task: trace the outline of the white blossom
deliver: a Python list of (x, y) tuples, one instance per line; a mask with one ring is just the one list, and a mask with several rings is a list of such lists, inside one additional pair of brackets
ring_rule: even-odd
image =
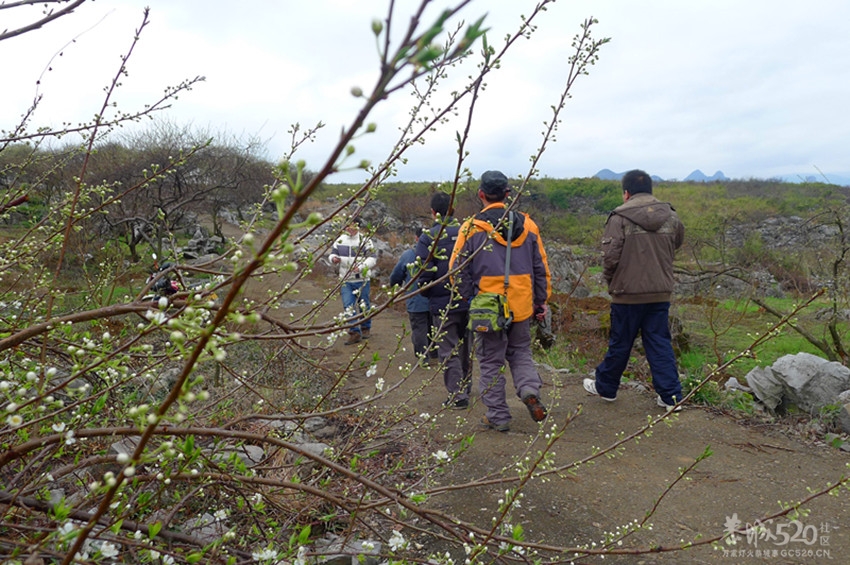
[(392, 535), (388, 541), (389, 548), (393, 551), (397, 551), (406, 547), (407, 543), (403, 535), (398, 531), (393, 531)]
[(110, 542), (104, 542), (100, 548), (100, 552), (103, 557), (110, 558), (115, 557), (119, 554), (118, 549), (115, 545)]
[(57, 532), (61, 537), (65, 537), (78, 529), (76, 525), (69, 521), (64, 524), (58, 528)]
[(252, 557), (257, 561), (267, 561), (272, 560), (277, 558), (278, 554), (276, 551), (270, 548), (268, 548), (258, 551), (252, 552)]
[(157, 312), (149, 310), (145, 313), (145, 317), (152, 322), (157, 325), (161, 325), (165, 324), (167, 320), (167, 316), (162, 312)]
[(298, 550), (296, 558), (293, 562), (293, 565), (306, 565), (307, 561), (306, 557), (307, 549), (305, 546), (300, 546)]

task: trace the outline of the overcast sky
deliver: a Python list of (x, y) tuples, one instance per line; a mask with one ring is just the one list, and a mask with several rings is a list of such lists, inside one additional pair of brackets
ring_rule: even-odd
[[(595, 37), (610, 37), (590, 75), (576, 81), (557, 138), (539, 163), (541, 177), (588, 177), (605, 167), (619, 173), (637, 167), (664, 178), (684, 178), (696, 168), (709, 175), (719, 170), (732, 179), (824, 174), (850, 183), (850, 32), (850, 3), (845, 0), (559, 0), (536, 21), (538, 28), (530, 41), (520, 41), (488, 80), (471, 133), (467, 165), (475, 175), (495, 167), (514, 177), (525, 173), (565, 81), (571, 41), (585, 17), (596, 17)], [(129, 111), (155, 99), (168, 86), (200, 74), (207, 80), (180, 98), (165, 115), (178, 124), (267, 141), (268, 158), (275, 160), (288, 149), (290, 124), (308, 127), (322, 120), (327, 126), (298, 155), (316, 170), (361, 105), (349, 92), (354, 85), (368, 92), (379, 74), (371, 21), (386, 18), (387, 2), (375, 0), (100, 0), (84, 4), (76, 13), (37, 32), (0, 42), (2, 81), (0, 92), (0, 130), (13, 127), (37, 92), (45, 97), (33, 123), (41, 125), (84, 120), (99, 110), (103, 92), (142, 19), (143, 6), (151, 7), (150, 25), (143, 31), (116, 99), (121, 110)], [(463, 126), (457, 120), (426, 139), (399, 171), (399, 180), (450, 180), (456, 167), (455, 132)], [(379, 130), (357, 142), (356, 158), (382, 162), (406, 117), (412, 98), (403, 92), (390, 99), (372, 118)], [(479, 0), (464, 9), (461, 16), (472, 22), (487, 13), (488, 38), (498, 49), (537, 3), (525, 0)], [(397, 0), (400, 30), (415, 0)], [(0, 28), (12, 28), (14, 15), (0, 9)], [(364, 175), (348, 173), (328, 180), (353, 183)], [(434, 0), (436, 9), (450, 4)]]

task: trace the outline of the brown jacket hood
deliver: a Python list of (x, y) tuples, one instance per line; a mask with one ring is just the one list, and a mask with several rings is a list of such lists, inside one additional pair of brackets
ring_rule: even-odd
[(659, 201), (650, 195), (641, 196), (639, 193), (630, 198), (628, 202), (617, 208), (612, 212), (625, 218), (649, 232), (657, 232), (670, 218), (674, 212), (674, 208), (668, 203)]

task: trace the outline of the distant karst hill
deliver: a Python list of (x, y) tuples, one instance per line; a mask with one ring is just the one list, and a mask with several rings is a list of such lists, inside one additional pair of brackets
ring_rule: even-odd
[[(709, 177), (704, 174), (701, 170), (697, 169), (684, 178), (684, 182), (708, 182), (730, 180), (719, 170)], [(621, 180), (625, 172), (617, 173), (606, 168), (601, 170), (594, 175), (594, 177), (603, 180)], [(655, 175), (651, 175), (652, 181), (660, 182), (666, 180)]]
[(708, 177), (698, 169), (697, 169), (685, 178), (684, 181), (701, 182), (707, 182), (729, 180), (722, 172), (718, 170), (712, 176)]

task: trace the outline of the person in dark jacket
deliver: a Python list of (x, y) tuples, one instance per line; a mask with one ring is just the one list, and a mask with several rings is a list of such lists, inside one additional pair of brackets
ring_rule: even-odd
[(652, 179), (645, 171), (633, 170), (626, 173), (622, 180), (624, 204), (618, 207), (609, 215), (603, 235), (603, 272), (611, 299), (611, 325), (608, 349), (603, 360), (595, 369), (595, 379), (584, 379), (584, 387), (587, 392), (609, 401), (615, 400), (623, 371), (627, 366), (633, 345), (639, 330), (650, 368), (658, 405), (668, 410), (679, 410), (677, 404), (683, 397), (669, 327), (669, 305), (674, 286), (673, 265), (675, 252), (684, 241), (684, 227), (672, 206), (652, 196)]
[[(419, 293), (406, 299), (406, 308), (410, 322), (412, 343), (415, 354), (420, 364), (425, 365), (430, 357), (430, 350), (431, 318), (429, 302), (428, 298)], [(406, 285), (411, 279), (411, 271), (416, 268), (416, 252), (414, 248), (409, 248), (403, 252), (391, 273), (389, 279), (390, 285)], [(408, 287), (408, 293), (418, 290), (415, 284)]]
[[(507, 294), (507, 302), (513, 314), (513, 322), (506, 331), (475, 333), (480, 372), (479, 386), (482, 401), (487, 410), (482, 423), (488, 428), (506, 432), (510, 429), (511, 414), (506, 399), (505, 362), (509, 365), (516, 394), (526, 406), (533, 420), (539, 422), (546, 418), (548, 412), (540, 399), (541, 380), (532, 360), (531, 319), (544, 320), (548, 309), (547, 303), (551, 292), (551, 277), (546, 255), (537, 225), (526, 213), (508, 212), (505, 201), (510, 191), (507, 177), (499, 171), (487, 171), (482, 175), (478, 195), (484, 207), (480, 213), (464, 222), (453, 250), (450, 267), (459, 269), (456, 279), (461, 297), (467, 301), (480, 292)], [(505, 282), (509, 224), (514, 227), (510, 235), (510, 260), (507, 288)]]
[(432, 196), (430, 205), (434, 225), (420, 236), (416, 249), (416, 256), (423, 268), (419, 276), (419, 286), (423, 287), (422, 294), (428, 297), (435, 341), (438, 345), (438, 357), (444, 369), (443, 377), (448, 396), (442, 407), (452, 409), (466, 409), (469, 405), (469, 396), (471, 389), (470, 339), (467, 331), (468, 311), (468, 302), (460, 299), (454, 290), (448, 275), (449, 259), (457, 237), (459, 227), (450, 208), (451, 198), (449, 194), (438, 192)]

